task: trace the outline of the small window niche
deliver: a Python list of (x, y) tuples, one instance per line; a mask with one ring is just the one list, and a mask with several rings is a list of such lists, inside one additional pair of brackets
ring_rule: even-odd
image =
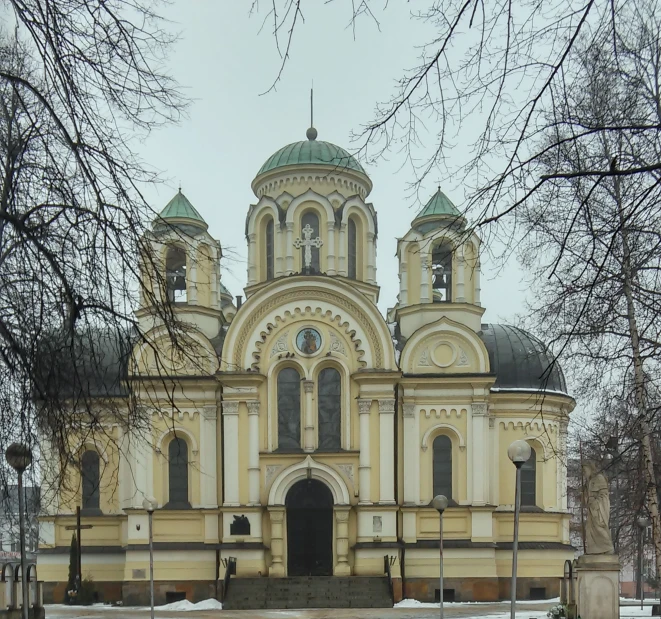
[(183, 249), (176, 247), (170, 247), (167, 252), (166, 263), (166, 275), (167, 297), (170, 302), (175, 303), (183, 303), (187, 302), (187, 283), (186, 254)]
[(433, 300), (436, 303), (446, 303), (452, 301), (452, 262), (453, 248), (451, 243), (443, 242), (434, 247), (432, 254), (432, 278)]

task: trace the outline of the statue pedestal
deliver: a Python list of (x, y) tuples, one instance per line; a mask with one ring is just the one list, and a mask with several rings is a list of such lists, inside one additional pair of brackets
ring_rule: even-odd
[(577, 605), (578, 615), (583, 619), (619, 619), (619, 576), (620, 568), (618, 556), (613, 554), (589, 555), (579, 557), (574, 568), (576, 580)]

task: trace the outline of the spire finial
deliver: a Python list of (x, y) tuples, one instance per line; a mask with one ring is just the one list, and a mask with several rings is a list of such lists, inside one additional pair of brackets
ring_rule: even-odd
[(306, 132), (306, 136), (308, 140), (312, 141), (316, 140), (318, 133), (314, 127), (313, 118), (313, 81), (312, 86), (310, 92), (310, 112), (311, 120), (309, 129)]

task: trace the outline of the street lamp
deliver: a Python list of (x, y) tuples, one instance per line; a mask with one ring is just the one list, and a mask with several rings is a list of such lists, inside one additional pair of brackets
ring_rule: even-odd
[(158, 505), (156, 499), (152, 497), (145, 497), (143, 500), (143, 508), (147, 511), (148, 515), (149, 550), (150, 562), (150, 615), (151, 619), (154, 619), (154, 586), (153, 563), (153, 514)]
[(640, 531), (639, 540), (639, 572), (638, 577), (640, 590), (641, 610), (643, 610), (644, 603), (644, 591), (643, 568), (643, 543), (644, 531), (650, 524), (650, 520), (645, 517), (638, 517), (636, 523)]
[(17, 472), (18, 482), (19, 522), (21, 575), (22, 595), (22, 615), (23, 619), (28, 619), (29, 601), (29, 594), (26, 576), (26, 561), (25, 538), (24, 511), (23, 480), (23, 474), (26, 469), (32, 462), (33, 457), (30, 448), (26, 445), (17, 443), (13, 443), (7, 449), (5, 454), (6, 460), (11, 467)]
[(443, 619), (444, 613), (443, 602), (444, 604), (443, 587), (443, 513), (448, 506), (448, 499), (443, 495), (436, 495), (432, 501), (432, 507), (439, 512), (440, 522), (439, 544), (440, 552), (440, 591), (439, 595), (440, 609), (440, 619)]
[(511, 586), (511, 619), (515, 619), (516, 597), (517, 565), (518, 549), (519, 518), (521, 499), (521, 468), (525, 462), (527, 462), (531, 455), (531, 446), (524, 440), (516, 440), (508, 448), (508, 456), (515, 466), (516, 470), (515, 501), (513, 544), (512, 569)]

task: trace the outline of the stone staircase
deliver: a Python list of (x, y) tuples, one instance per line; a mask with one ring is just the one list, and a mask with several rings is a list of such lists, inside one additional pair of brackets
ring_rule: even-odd
[(224, 609), (232, 610), (239, 609), (295, 609), (318, 608), (388, 608), (392, 606), (387, 577), (307, 577), (273, 578), (232, 578), (223, 605)]

